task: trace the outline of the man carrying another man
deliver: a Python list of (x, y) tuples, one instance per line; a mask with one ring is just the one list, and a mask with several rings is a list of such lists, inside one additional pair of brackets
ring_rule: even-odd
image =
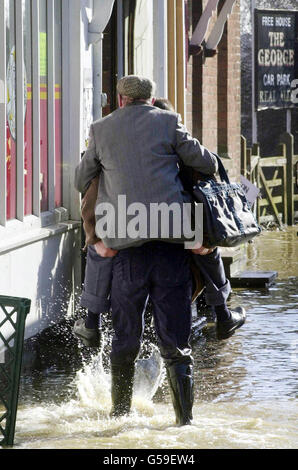
[[(114, 257), (111, 296), (112, 318), (114, 332), (111, 355), (112, 393), (112, 416), (119, 416), (129, 412), (131, 403), (135, 361), (139, 353), (143, 329), (143, 314), (149, 295), (152, 302), (154, 320), (160, 351), (165, 363), (176, 417), (177, 425), (190, 424), (192, 417), (193, 395), (193, 361), (190, 348), (192, 283), (189, 262), (189, 250), (184, 249), (183, 243), (170, 234), (168, 238), (161, 236), (162, 227), (157, 228), (159, 236), (155, 238), (120, 236), (117, 221), (121, 220), (119, 195), (125, 196), (127, 205), (141, 203), (150, 211), (150, 205), (164, 203), (169, 206), (175, 203), (182, 207), (184, 203), (191, 202), (178, 177), (180, 160), (187, 166), (208, 175), (214, 174), (217, 170), (217, 158), (191, 136), (180, 122), (177, 113), (162, 110), (153, 106), (153, 83), (144, 77), (128, 76), (119, 80), (117, 87), (119, 99), (119, 108), (111, 114), (91, 125), (89, 146), (76, 171), (76, 188), (83, 193), (94, 177), (99, 175), (98, 203), (114, 207), (116, 216), (114, 221), (107, 219), (110, 231), (105, 238), (93, 245), (101, 257)], [(224, 305), (224, 312), (228, 316), (223, 319), (238, 327), (244, 322), (245, 313), (231, 313)], [(204, 246), (193, 251), (198, 254), (204, 254)], [(229, 286), (224, 286), (224, 295), (228, 296)], [(101, 221), (97, 214), (97, 222)]]

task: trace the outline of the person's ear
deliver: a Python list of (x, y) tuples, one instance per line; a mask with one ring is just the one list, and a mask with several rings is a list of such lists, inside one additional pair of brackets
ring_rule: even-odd
[(123, 99), (121, 95), (119, 93), (118, 96), (118, 104), (121, 109), (123, 106)]
[(156, 100), (156, 98), (152, 98), (151, 101), (151, 102), (153, 106)]

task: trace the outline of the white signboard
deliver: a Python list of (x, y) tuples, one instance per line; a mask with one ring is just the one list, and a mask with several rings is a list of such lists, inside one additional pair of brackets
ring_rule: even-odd
[(240, 178), (240, 182), (243, 188), (246, 195), (247, 200), (249, 201), (251, 205), (254, 203), (260, 191), (258, 188), (243, 176), (241, 174)]

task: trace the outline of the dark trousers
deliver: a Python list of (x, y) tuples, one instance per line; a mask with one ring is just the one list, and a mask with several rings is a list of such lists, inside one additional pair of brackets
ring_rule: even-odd
[(80, 303), (81, 306), (86, 308), (92, 312), (100, 314), (108, 312), (110, 309), (110, 297), (112, 280), (113, 270), (113, 262), (114, 258), (104, 258), (98, 255), (94, 247), (90, 245), (88, 247), (86, 263), (85, 276), (83, 290)]
[(113, 262), (113, 276), (111, 296), (112, 318), (114, 333), (112, 344), (111, 359), (112, 364), (123, 365), (133, 363), (136, 359), (140, 349), (144, 325), (144, 314), (147, 301), (150, 296), (153, 308), (153, 318), (161, 354), (167, 365), (178, 363), (184, 363), (188, 364), (192, 362), (191, 351), (189, 343), (191, 331), (191, 307), (192, 285), (188, 250), (184, 250), (184, 245), (161, 242), (150, 242), (138, 247), (125, 249), (118, 252)]
[[(92, 312), (97, 314), (108, 312), (111, 306), (111, 288), (113, 272), (113, 266), (115, 258), (102, 258), (96, 252), (92, 245), (88, 249), (85, 275), (84, 286), (81, 298), (81, 306), (87, 308)], [(208, 255), (202, 256), (192, 254), (194, 260), (201, 272), (204, 278), (206, 289), (206, 303), (211, 306), (224, 304), (228, 298), (231, 291), (230, 283), (226, 276), (220, 252), (217, 249)]]
[(219, 249), (217, 247), (212, 253), (203, 256), (192, 254), (193, 259), (203, 276), (206, 289), (205, 294), (206, 304), (212, 306), (223, 305), (227, 300), (231, 291), (231, 286), (229, 281), (226, 277), (224, 266)]

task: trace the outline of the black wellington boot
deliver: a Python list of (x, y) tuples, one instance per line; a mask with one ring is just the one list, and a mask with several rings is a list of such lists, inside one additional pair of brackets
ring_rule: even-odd
[(127, 414), (130, 412), (133, 389), (133, 384), (135, 364), (121, 365), (116, 365), (111, 364), (111, 385), (112, 407), (110, 417), (119, 417)]
[(194, 398), (193, 387), (193, 366), (190, 364), (174, 364), (166, 368), (168, 380), (170, 387), (170, 391), (176, 418), (176, 424), (180, 426), (191, 424), (191, 420), (193, 419), (192, 410)]

